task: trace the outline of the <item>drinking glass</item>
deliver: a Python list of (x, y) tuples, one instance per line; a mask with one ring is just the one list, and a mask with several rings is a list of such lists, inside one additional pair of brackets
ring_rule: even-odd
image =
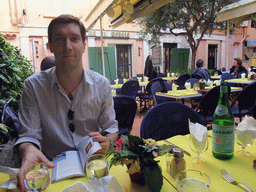
[(197, 191), (204, 192), (209, 192), (210, 190), (210, 186), (211, 182), (210, 177), (200, 171), (196, 170), (184, 170), (176, 175), (175, 179), (177, 184), (177, 191), (180, 192), (199, 192)]
[(88, 157), (86, 164), (86, 173), (88, 178), (93, 181), (94, 180), (96, 180), (100, 178), (108, 175), (109, 173), (109, 169), (108, 162), (105, 156), (101, 154), (95, 154)]
[(253, 141), (254, 141), (248, 134), (243, 132), (239, 130), (236, 130), (236, 141), (240, 146), (241, 144), (242, 150), (237, 151), (236, 153), (243, 155), (245, 155), (250, 156), (251, 154), (249, 152), (245, 151), (245, 147), (252, 145)]
[(24, 180), (27, 191), (40, 192), (44, 191), (49, 185), (50, 183), (50, 176), (48, 168), (46, 164), (42, 163), (38, 163), (36, 164), (32, 164), (28, 166), (25, 170)]
[(198, 84), (199, 83), (194, 83), (193, 88), (194, 91), (197, 91), (199, 89)]
[(189, 143), (191, 150), (197, 154), (197, 157), (193, 160), (191, 161), (195, 163), (201, 163), (199, 162), (205, 161), (201, 156), (201, 154), (207, 150), (208, 148), (208, 140), (207, 136), (202, 139), (202, 141), (199, 141), (194, 135), (190, 134), (190, 141)]

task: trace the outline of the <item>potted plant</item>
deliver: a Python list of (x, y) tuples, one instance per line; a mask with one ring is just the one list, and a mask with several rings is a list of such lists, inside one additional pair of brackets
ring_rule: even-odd
[(128, 169), (127, 171), (130, 175), (131, 180), (135, 182), (141, 182), (141, 184), (146, 184), (151, 191), (160, 191), (162, 187), (163, 183), (163, 179), (160, 167), (159, 167), (158, 163), (155, 159), (156, 157), (164, 155), (170, 151), (172, 147), (168, 145), (159, 145), (152, 139), (143, 139), (136, 136), (128, 135), (122, 135), (120, 139), (114, 144), (110, 148), (107, 153), (107, 157), (110, 157), (110, 169), (114, 165), (126, 165)]
[(205, 88), (206, 86), (206, 81), (204, 79), (200, 79), (198, 84), (199, 86), (200, 91), (201, 90)]
[(5, 149), (9, 148), (9, 145), (7, 144), (9, 140), (14, 140), (14, 139), (11, 134), (13, 130), (4, 124), (2, 123), (0, 123), (0, 152)]

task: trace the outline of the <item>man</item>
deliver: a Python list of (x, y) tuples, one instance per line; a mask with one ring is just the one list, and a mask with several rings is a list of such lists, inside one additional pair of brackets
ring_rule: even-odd
[(55, 58), (52, 56), (48, 56), (50, 57), (45, 57), (41, 62), (40, 69), (41, 67), (41, 71), (44, 71), (55, 66)]
[(205, 70), (203, 66), (204, 62), (202, 59), (198, 59), (196, 63), (197, 68), (192, 72), (191, 77), (193, 78), (197, 77), (198, 79), (199, 77), (205, 79), (207, 82), (210, 78), (210, 76), (207, 70)]
[(247, 74), (248, 72), (244, 66), (242, 66), (242, 60), (239, 58), (235, 58), (234, 61), (232, 68), (230, 68), (230, 74), (234, 75), (237, 79), (238, 78), (238, 74), (245, 73)]
[[(102, 148), (98, 153), (105, 153), (110, 146), (110, 141), (115, 142), (118, 137), (118, 126), (116, 121), (110, 85), (109, 81), (98, 73), (88, 70), (82, 68), (82, 56), (85, 50), (85, 29), (83, 25), (77, 18), (70, 15), (61, 15), (50, 22), (48, 29), (48, 34), (50, 51), (55, 54), (55, 67), (32, 76), (24, 82), (23, 92), (20, 104), (19, 117), (21, 128), (16, 145), (22, 159), (22, 164), (18, 176), (18, 186), (21, 191), (25, 191), (24, 180), (24, 170), (29, 164), (37, 162), (43, 162), (53, 169), (54, 165), (50, 162), (54, 155), (64, 151), (76, 149), (81, 139), (88, 135), (95, 141), (99, 142)], [(106, 136), (102, 136), (99, 132), (100, 130)]]

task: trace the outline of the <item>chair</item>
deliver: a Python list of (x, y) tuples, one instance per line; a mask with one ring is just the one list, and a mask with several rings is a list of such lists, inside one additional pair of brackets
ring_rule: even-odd
[(255, 89), (256, 91), (256, 82), (255, 82), (248, 84), (236, 97), (232, 104), (232, 105), (231, 109), (234, 115), (234, 116), (239, 117), (241, 123), (242, 120), (242, 117), (246, 115), (247, 114), (252, 114), (252, 109), (255, 104), (256, 98)]
[[(157, 104), (157, 105), (164, 102), (174, 101), (175, 99), (159, 96), (155, 95), (157, 91), (158, 92), (167, 92), (168, 90), (172, 90), (172, 86), (168, 83), (166, 82), (168, 81), (164, 81), (161, 79), (158, 81), (154, 82), (152, 86), (151, 87), (151, 92), (154, 97)], [(162, 85), (161, 83), (162, 81)]]
[(136, 114), (137, 106), (136, 102), (133, 97), (124, 95), (119, 95), (114, 97), (113, 96), (114, 103), (114, 107), (116, 115), (116, 119), (118, 122), (119, 131), (119, 135), (124, 134), (129, 134), (132, 129), (133, 124), (134, 120)]
[[(217, 86), (213, 88), (203, 96), (195, 110), (196, 111), (197, 111), (200, 116), (203, 120), (205, 125), (209, 124), (211, 123), (213, 119), (213, 115), (218, 103), (220, 92), (220, 86)], [(230, 94), (231, 90), (229, 86), (228, 87), (228, 94)]]
[(197, 122), (203, 125), (205, 125), (200, 117), (194, 110), (187, 106), (183, 104), (176, 102), (167, 102), (158, 105), (151, 109), (146, 115), (143, 120), (141, 125), (140, 134), (141, 138), (146, 138), (144, 139), (151, 138), (157, 140), (161, 140), (169, 138), (176, 135), (185, 135), (190, 133), (189, 131), (188, 118), (191, 122), (195, 123)]
[(219, 69), (222, 73), (225, 72), (226, 72), (226, 68), (224, 67), (223, 67)]
[(121, 88), (121, 90), (120, 94), (122, 95), (126, 95), (131, 96), (135, 98), (137, 94), (139, 88), (139, 84), (137, 80), (130, 80), (126, 82), (125, 82)]
[[(223, 73), (221, 76), (220, 80), (223, 81), (231, 79), (235, 79), (235, 76), (229, 73)], [(228, 83), (229, 86), (236, 86), (236, 83)]]
[[(113, 85), (115, 84), (115, 80), (118, 79), (118, 84), (123, 84), (123, 79), (117, 78), (112, 80), (111, 80), (110, 84)], [(121, 92), (121, 88), (117, 88), (116, 90), (116, 94), (119, 94)]]
[(157, 78), (164, 77), (165, 77), (167, 76), (163, 73), (158, 73), (157, 76)]
[[(202, 96), (198, 96), (200, 97), (194, 97), (190, 98), (191, 102), (191, 106), (194, 110), (196, 108), (199, 103), (200, 99), (201, 101)], [(199, 79), (195, 78), (191, 78), (187, 80), (186, 83), (191, 83), (191, 88), (193, 88), (195, 83), (198, 83), (199, 81)]]
[(252, 110), (252, 115), (256, 121), (256, 106), (255, 104)]
[[(140, 104), (140, 115), (143, 112), (145, 112), (151, 108), (154, 104), (154, 98), (151, 91), (151, 87), (154, 82), (159, 81), (159, 78), (155, 78), (153, 79), (146, 85), (146, 89), (143, 94), (139, 96)], [(144, 106), (143, 108), (141, 107)]]
[(190, 78), (190, 75), (187, 73), (180, 75), (177, 80), (177, 82), (179, 85), (179, 89), (185, 89), (185, 85), (184, 87), (186, 81)]

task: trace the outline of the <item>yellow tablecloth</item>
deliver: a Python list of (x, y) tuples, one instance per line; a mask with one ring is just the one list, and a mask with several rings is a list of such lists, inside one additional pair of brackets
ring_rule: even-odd
[(199, 94), (198, 91), (194, 91), (192, 88), (190, 91), (184, 90), (169, 91), (166, 93), (161, 93), (161, 95), (165, 95), (178, 96), (194, 95)]
[[(146, 86), (149, 82), (150, 81), (142, 81), (138, 83), (140, 84), (138, 85), (142, 86)], [(111, 85), (111, 88), (121, 88), (123, 84), (113, 84), (115, 85)]]
[[(122, 166), (120, 165), (118, 166), (113, 166), (110, 170), (109, 176), (110, 175), (114, 175), (115, 177), (123, 188), (125, 192), (138, 192), (136, 191), (145, 192), (149, 192), (149, 189), (145, 186), (144, 186), (134, 183), (131, 182), (129, 175), (126, 171), (127, 170), (126, 166)], [(90, 180), (86, 177), (82, 177), (78, 178), (74, 178), (61, 181), (50, 184), (48, 188), (47, 188), (45, 192), (61, 192), (62, 190), (78, 181), (85, 182), (89, 181)], [(169, 192), (176, 191), (176, 190), (167, 180), (163, 179), (163, 185), (161, 191), (162, 192)], [(9, 176), (6, 174), (0, 173), (0, 186), (5, 181), (9, 179)], [(7, 190), (5, 189), (1, 189), (0, 187), (0, 192), (7, 192)], [(15, 191), (20, 191), (18, 190), (12, 190)]]
[(224, 80), (227, 82), (241, 83), (250, 83), (256, 81), (254, 80), (250, 80), (246, 78), (245, 79), (239, 78), (234, 79)]
[(162, 77), (163, 80), (177, 80), (179, 78), (175, 76), (173, 77)]
[[(191, 157), (184, 155), (186, 163), (186, 169), (194, 169), (199, 170), (207, 174), (211, 179), (211, 192), (220, 192), (224, 191), (233, 192), (243, 192), (244, 190), (237, 186), (229, 183), (223, 178), (220, 172), (221, 169), (224, 168), (232, 175), (234, 179), (243, 183), (247, 186), (254, 191), (256, 191), (256, 169), (253, 168), (253, 162), (256, 158), (256, 146), (255, 142), (252, 146), (246, 147), (246, 150), (253, 154), (249, 157), (244, 157), (240, 156), (235, 153), (233, 158), (230, 160), (219, 160), (213, 157), (212, 152), (212, 138), (208, 138), (208, 144), (209, 142), (208, 150), (201, 155), (206, 161), (201, 164), (192, 163), (191, 161), (196, 157), (196, 154), (190, 149), (189, 144), (189, 135), (183, 136), (176, 136), (167, 140), (184, 149), (191, 154)], [(167, 178), (170, 182), (176, 186), (174, 178), (166, 171), (166, 160), (164, 155), (163, 157), (159, 157), (161, 166), (163, 171), (163, 176)], [(235, 152), (241, 149), (241, 146), (235, 143)], [(166, 144), (165, 142), (161, 141), (160, 144)], [(209, 135), (212, 133), (209, 131)]]

